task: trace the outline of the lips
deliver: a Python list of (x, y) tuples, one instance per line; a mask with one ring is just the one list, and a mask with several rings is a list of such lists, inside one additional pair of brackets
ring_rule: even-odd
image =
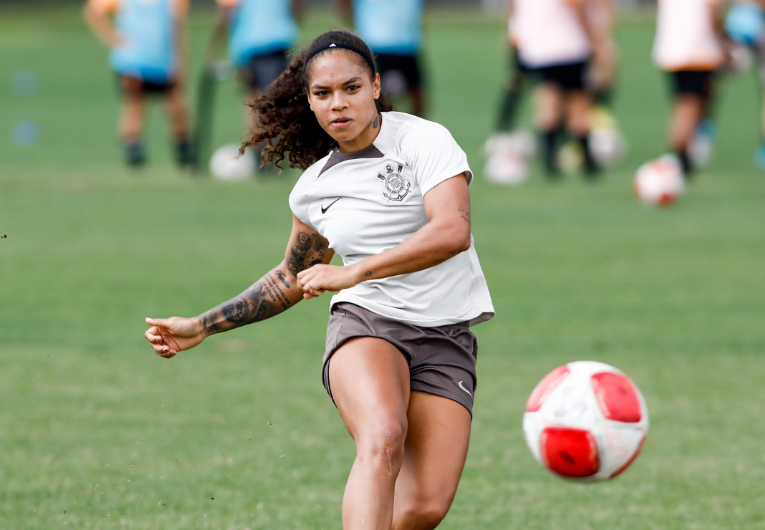
[(349, 126), (352, 121), (350, 118), (342, 117), (340, 117), (330, 122), (332, 126), (337, 127), (335, 128), (343, 129)]

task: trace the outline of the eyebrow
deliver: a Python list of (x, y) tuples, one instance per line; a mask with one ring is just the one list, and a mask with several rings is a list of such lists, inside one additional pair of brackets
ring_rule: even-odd
[[(361, 81), (363, 79), (360, 77), (356, 76), (342, 83), (343, 86), (347, 85)], [(331, 87), (315, 84), (314, 84), (310, 87), (313, 89), (327, 89)]]

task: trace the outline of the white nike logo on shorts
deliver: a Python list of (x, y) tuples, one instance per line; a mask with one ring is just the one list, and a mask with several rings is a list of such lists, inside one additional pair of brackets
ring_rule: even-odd
[(471, 398), (473, 397), (472, 393), (466, 388), (463, 386), (463, 382), (461, 379), (458, 383), (458, 386), (464, 391), (471, 396)]

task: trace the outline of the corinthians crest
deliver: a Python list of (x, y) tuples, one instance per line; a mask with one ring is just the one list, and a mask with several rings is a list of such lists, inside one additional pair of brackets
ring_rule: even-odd
[(383, 195), (388, 202), (402, 202), (406, 196), (411, 192), (411, 183), (406, 177), (401, 174), (404, 166), (401, 164), (397, 164), (397, 169), (394, 169), (393, 165), (387, 164), (385, 168), (385, 174), (379, 173), (376, 178), (383, 182)]

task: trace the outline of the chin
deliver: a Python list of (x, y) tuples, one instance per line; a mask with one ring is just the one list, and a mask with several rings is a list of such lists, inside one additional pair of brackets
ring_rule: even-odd
[(360, 131), (352, 130), (344, 130), (340, 131), (334, 131), (330, 136), (338, 142), (345, 142), (350, 141), (356, 138), (360, 133)]

